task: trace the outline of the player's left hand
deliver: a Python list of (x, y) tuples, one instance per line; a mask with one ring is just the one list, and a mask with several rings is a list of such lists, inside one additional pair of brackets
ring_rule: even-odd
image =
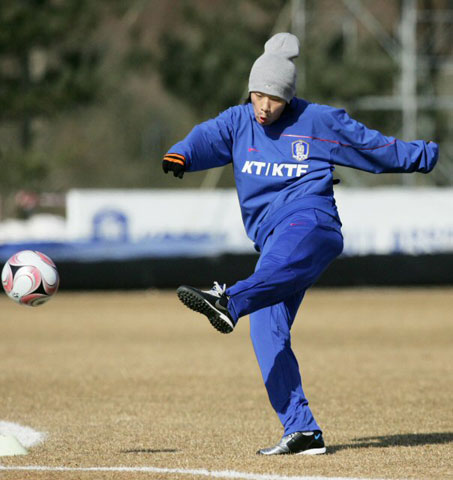
[(175, 177), (183, 178), (185, 170), (185, 157), (182, 155), (174, 153), (167, 153), (164, 157), (162, 164), (163, 171), (166, 173), (172, 171)]

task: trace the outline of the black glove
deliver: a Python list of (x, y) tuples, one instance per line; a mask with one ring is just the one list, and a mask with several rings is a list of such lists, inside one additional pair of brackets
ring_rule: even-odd
[(185, 171), (185, 156), (175, 153), (167, 153), (164, 157), (162, 164), (163, 171), (166, 173), (173, 171), (174, 176), (182, 179)]

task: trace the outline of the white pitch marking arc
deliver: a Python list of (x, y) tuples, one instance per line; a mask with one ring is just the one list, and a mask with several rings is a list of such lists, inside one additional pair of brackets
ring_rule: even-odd
[[(284, 476), (273, 474), (262, 474), (231, 471), (212, 471), (204, 469), (176, 469), (152, 467), (62, 467), (40, 466), (4, 466), (0, 465), (0, 471), (24, 471), (69, 472), (126, 472), (165, 473), (183, 475), (188, 475), (208, 477), (232, 479), (251, 480), (367, 480), (358, 478), (344, 477), (296, 476)], [(371, 480), (384, 480), (382, 479), (368, 479)]]
[(0, 435), (13, 435), (23, 446), (27, 448), (32, 447), (38, 445), (43, 442), (46, 438), (47, 434), (43, 432), (36, 431), (30, 427), (21, 425), (13, 422), (4, 421), (0, 420)]

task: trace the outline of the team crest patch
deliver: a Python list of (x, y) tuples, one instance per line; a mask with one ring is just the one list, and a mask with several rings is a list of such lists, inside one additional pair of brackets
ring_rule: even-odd
[(307, 159), (309, 155), (309, 144), (306, 142), (301, 140), (297, 140), (297, 141), (292, 142), (292, 157), (298, 161), (303, 161)]

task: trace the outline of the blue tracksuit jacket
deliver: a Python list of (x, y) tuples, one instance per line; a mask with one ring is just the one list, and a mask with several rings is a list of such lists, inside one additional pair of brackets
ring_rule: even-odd
[(260, 250), (270, 231), (284, 218), (299, 210), (315, 208), (334, 216), (338, 216), (333, 196), (332, 175), (336, 164), (376, 173), (407, 172), (429, 172), (435, 165), (438, 155), (438, 144), (419, 140), (408, 142), (385, 136), (350, 118), (344, 110), (308, 102), (294, 97), (279, 119), (269, 126), (262, 126), (255, 120), (252, 104), (239, 105), (228, 109), (215, 118), (197, 125), (186, 138), (172, 147), (169, 152), (185, 155), (187, 171), (196, 171), (225, 165), (232, 162), (244, 225), (249, 237)]

